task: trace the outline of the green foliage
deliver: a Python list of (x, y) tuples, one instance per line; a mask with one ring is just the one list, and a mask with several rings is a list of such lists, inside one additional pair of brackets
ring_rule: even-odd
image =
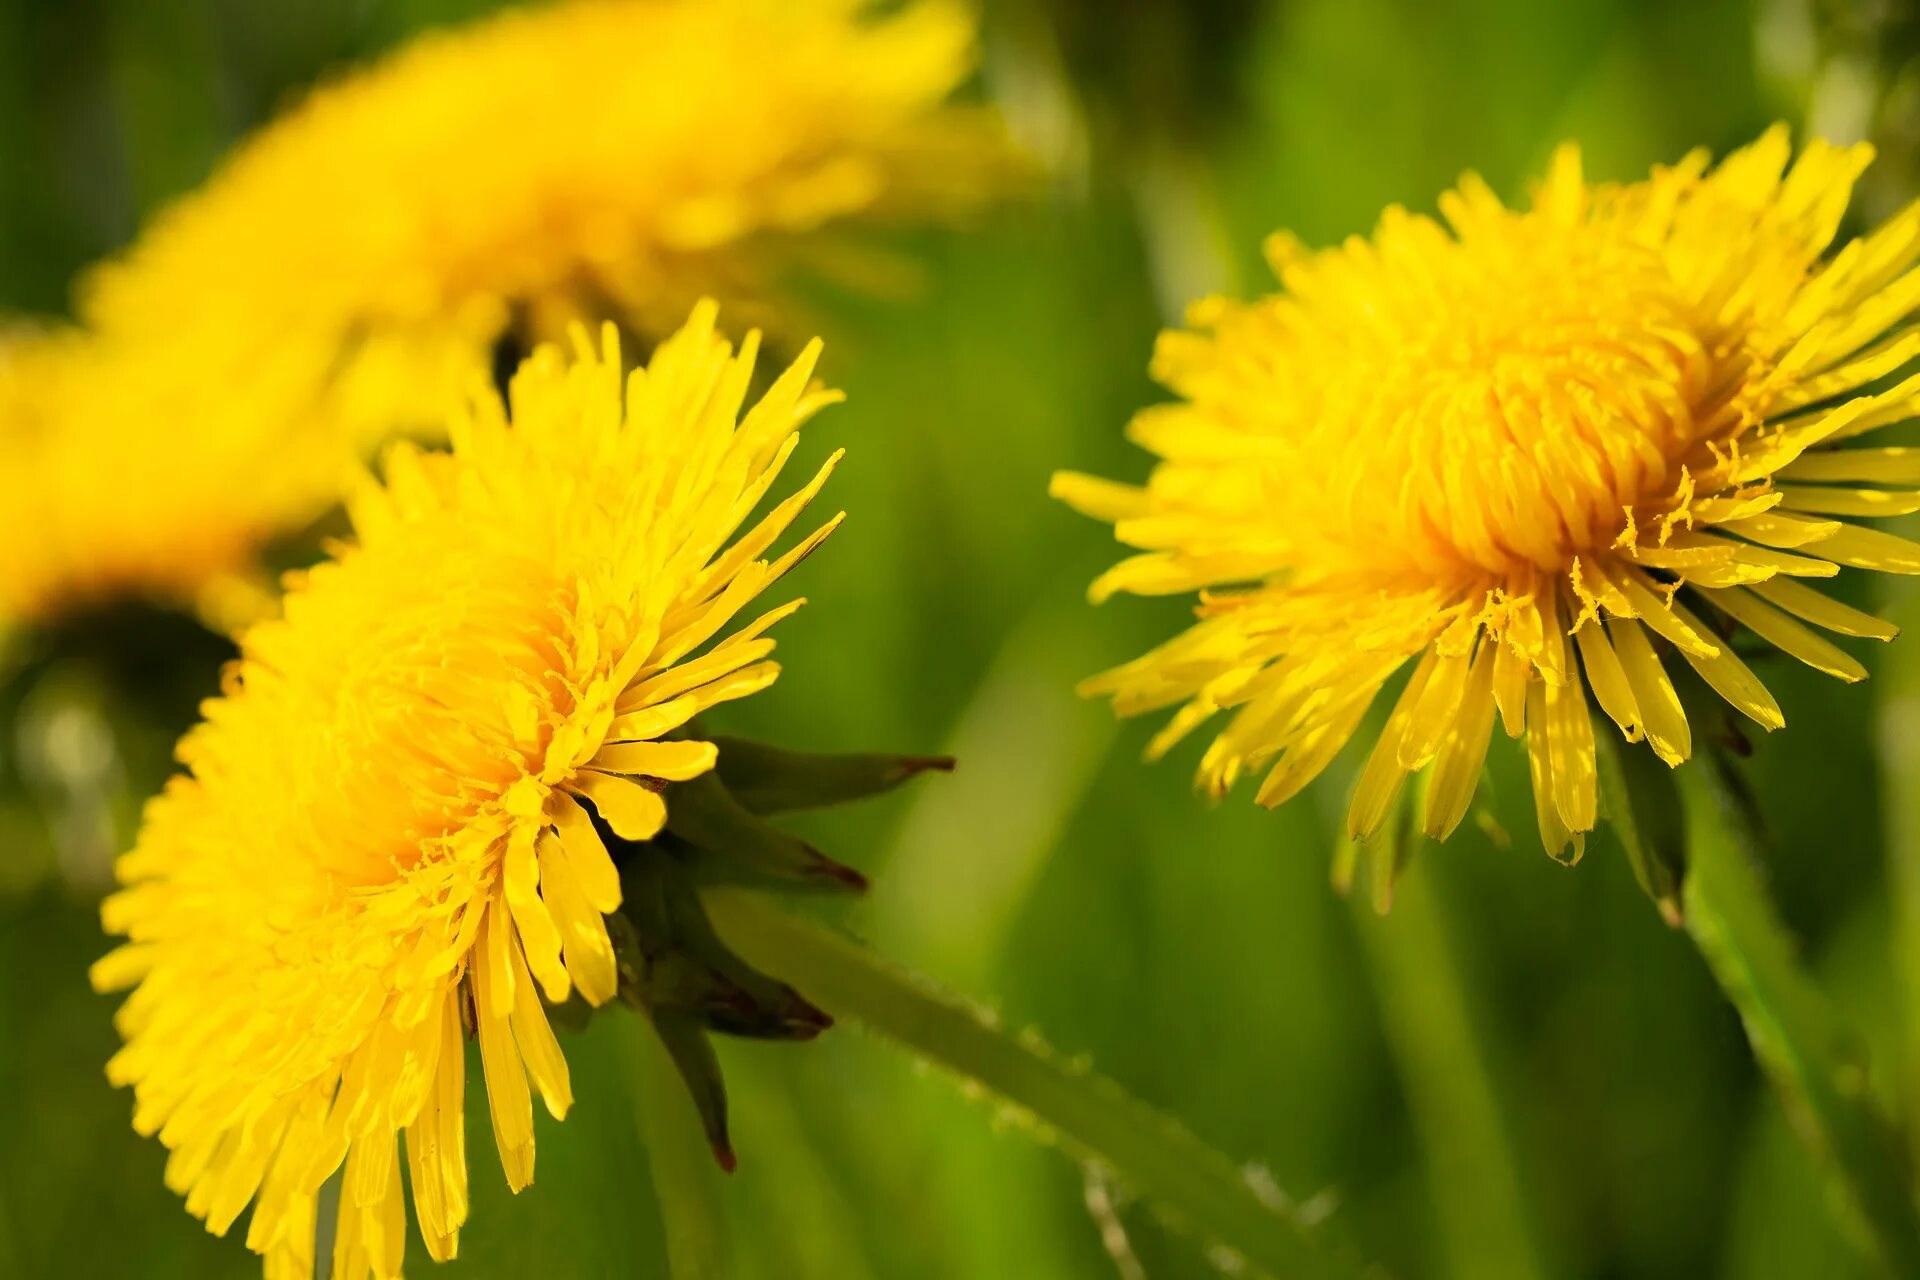
[(1690, 866), (1683, 885), (1686, 926), (1742, 1019), (1756, 1056), (1780, 1091), (1789, 1119), (1830, 1175), (1847, 1224), (1885, 1275), (1895, 1277), (1920, 1273), (1920, 1214), (1916, 1214), (1910, 1151), (1881, 1113), (1868, 1085), (1867, 1063), (1849, 1046), (1821, 996), (1800, 970), (1794, 943), (1777, 921), (1756, 865), (1758, 822), (1751, 798), (1715, 755), (1684, 776)]
[[(1461, 1218), (1511, 1224), (1556, 1276), (1648, 1280), (1862, 1274), (1826, 1207), (1823, 1181), (1787, 1136), (1740, 1025), (1685, 936), (1661, 924), (1624, 858), (1593, 856), (1567, 870), (1538, 853), (1518, 757), (1497, 742), (1491, 818), (1406, 863), (1393, 915), (1364, 924), (1327, 888), (1327, 845), (1310, 801), (1268, 814), (1240, 795), (1211, 811), (1188, 790), (1192, 752), (1150, 769), (1136, 760), (1148, 732), (1071, 698), (1071, 679), (1136, 654), (1183, 616), (1180, 601), (1084, 605), (1083, 584), (1113, 557), (1107, 536), (1044, 498), (1055, 466), (1138, 478), (1147, 463), (1119, 434), (1129, 412), (1157, 396), (1143, 375), (1154, 332), (1191, 291), (1266, 288), (1259, 239), (1283, 224), (1319, 244), (1366, 228), (1388, 202), (1423, 208), (1467, 166), (1514, 195), (1559, 139), (1579, 137), (1596, 176), (1630, 176), (1699, 144), (1723, 149), (1802, 109), (1801, 87), (1747, 2), (1286, 0), (1182, 49), (1214, 60), (1195, 75), (1108, 74), (1099, 95), (1212, 84), (1179, 163), (1131, 153), (1127, 127), (1100, 128), (1077, 179), (970, 232), (915, 238), (923, 285), (906, 300), (815, 294), (829, 337), (823, 373), (851, 397), (812, 427), (801, 453), (850, 448), (831, 495), (852, 520), (795, 579), (813, 603), (782, 629), (782, 683), (717, 720), (721, 730), (834, 752), (876, 743), (961, 756), (959, 771), (860, 807), (780, 820), (874, 880), (865, 901), (825, 905), (899, 961), (991, 1002), (1006, 1026), (1032, 1026), (1308, 1204), (1403, 1280), (1470, 1280)], [(536, 1185), (511, 1198), (488, 1150), (484, 1099), (471, 1098), (474, 1215), (458, 1261), (422, 1276), (649, 1276), (723, 1238), (726, 1274), (748, 1280), (1115, 1276), (1074, 1163), (982, 1120), (981, 1107), (876, 1039), (832, 1031), (810, 1045), (722, 1042), (740, 1170), (701, 1201), (695, 1237), (662, 1230), (654, 1170), (687, 1168), (634, 1091), (667, 1068), (634, 1061), (638, 1017), (598, 1018), (566, 1042), (579, 1103), (564, 1127), (543, 1121)], [(226, 139), (333, 64), (481, 6), (467, 0), (365, 6), (189, 0), (86, 4), (0, 3), (0, 310), (56, 310), (72, 270), (128, 237), (147, 203), (199, 177)], [(258, 1267), (237, 1241), (210, 1239), (160, 1184), (164, 1152), (128, 1128), (129, 1099), (105, 1085), (112, 1004), (86, 990), (85, 965), (104, 949), (90, 902), (39, 871), (0, 885), (0, 1278), (252, 1276)], [(1800, 956), (1914, 1102), (1920, 1055), (1896, 1028), (1916, 945), (1888, 919), (1918, 920), (1910, 775), (1884, 777), (1875, 745), (1881, 681), (1843, 687), (1777, 659), (1762, 668), (1790, 721), (1744, 765), (1774, 838), (1771, 885)], [(992, 90), (1138, 40), (1036, 49), (1053, 26), (1002, 0), (988, 29)], [(110, 704), (135, 772), (116, 784), (123, 818), (165, 768), (163, 742), (186, 714), (168, 694)], [(1141, 1268), (1155, 1280), (1212, 1277), (1215, 1263), (1138, 1202), (1116, 1209)], [(52, 869), (64, 838), (12, 784), (0, 798), (2, 856)], [(1444, 920), (1449, 972), (1424, 970), (1394, 931), (1415, 902)], [(1455, 1097), (1481, 1110), (1462, 1164), (1443, 1159), (1430, 1125)], [(1419, 981), (1465, 1010), (1406, 1047), (1437, 1006), (1410, 995)], [(0, 779), (18, 776), (12, 731), (0, 743)], [(1207, 253), (1170, 256), (1198, 224)], [(1901, 659), (1853, 646), (1876, 669)]]

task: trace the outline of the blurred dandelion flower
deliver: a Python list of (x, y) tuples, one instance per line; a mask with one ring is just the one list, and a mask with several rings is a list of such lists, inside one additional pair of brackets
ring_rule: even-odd
[(337, 500), (361, 452), (319, 431), (268, 432), (246, 415), (270, 411), (282, 382), (263, 368), (247, 379), (195, 386), (190, 407), (184, 394), (193, 376), (173, 366), (174, 352), (156, 345), (130, 346), (103, 361), (98, 340), (71, 328), (45, 328), (0, 334), (0, 632), (10, 623), (49, 622), (86, 607), (125, 600), (192, 605), (225, 630), (262, 614), (271, 595), (255, 564), (263, 544), (300, 527)]
[[(300, 530), (328, 508), (353, 460), (395, 430), (435, 429), (500, 344), (553, 338), (574, 320), (612, 318), (643, 334), (660, 335), (704, 295), (769, 316), (788, 266), (860, 271), (858, 230), (959, 215), (1004, 192), (1019, 170), (990, 112), (946, 101), (974, 64), (974, 27), (965, 9), (946, 0), (920, 0), (874, 12), (861, 0), (571, 0), (424, 37), (378, 66), (327, 85), (240, 148), (205, 187), (162, 212), (124, 255), (94, 270), (79, 289), (83, 394), (60, 396), (20, 482), (92, 469), (89, 484), (63, 484), (52, 522), (0, 505), (0, 539), (26, 584), (0, 584), (0, 601), (41, 612), (106, 589), (196, 599), (202, 584), (247, 571), (264, 539)], [(113, 538), (83, 533), (97, 519)]]
[(1813, 629), (1889, 639), (1894, 628), (1804, 585), (1848, 567), (1920, 573), (1920, 546), (1854, 521), (1920, 510), (1920, 456), (1905, 448), (1846, 447), (1858, 437), (1920, 414), (1920, 376), (1873, 391), (1920, 353), (1920, 204), (1822, 261), (1871, 150), (1812, 143), (1793, 161), (1786, 131), (1777, 128), (1713, 168), (1700, 151), (1631, 185), (1588, 185), (1575, 147), (1562, 148), (1526, 210), (1509, 210), (1473, 175), (1439, 201), (1446, 223), (1390, 208), (1373, 237), (1314, 254), (1281, 234), (1267, 248), (1285, 292), (1250, 304), (1208, 298), (1190, 310), (1191, 331), (1162, 335), (1153, 373), (1184, 399), (1140, 412), (1129, 435), (1161, 459), (1144, 488), (1062, 473), (1052, 491), (1141, 550), (1096, 580), (1091, 596), (1201, 592), (1197, 623), (1167, 645), (1084, 684), (1126, 714), (1180, 706), (1149, 749), (1155, 757), (1220, 711), (1232, 713), (1199, 764), (1199, 784), (1218, 796), (1250, 769), (1267, 769), (1257, 800), (1277, 806), (1327, 767), (1396, 670), (1415, 664), (1355, 785), (1347, 827), (1365, 839), (1386, 821), (1409, 773), (1428, 768), (1420, 825), (1435, 839), (1451, 833), (1471, 803), (1495, 719), (1527, 742), (1539, 828), (1549, 852), (1577, 855), (1596, 820), (1596, 742), (1588, 695), (1624, 735), (1676, 766), (1691, 754), (1690, 727), (1664, 657), (1676, 652), (1721, 698), (1768, 730), (1784, 723), (1777, 702), (1733, 649), (1738, 628), (1824, 672), (1858, 681), (1865, 669)]
[(466, 1034), (477, 1036), (499, 1156), (516, 1192), (534, 1177), (533, 1089), (556, 1118), (571, 1106), (568, 1070), (541, 1000), (607, 1002), (621, 983), (606, 916), (622, 906), (621, 877), (599, 831), (642, 842), (661, 832), (675, 788), (715, 767), (714, 743), (671, 735), (700, 710), (765, 689), (778, 675), (766, 630), (800, 605), (794, 600), (725, 635), (739, 613), (830, 533), (838, 516), (775, 559), (762, 558), (823, 484), (839, 455), (737, 539), (734, 535), (779, 477), (807, 417), (837, 396), (809, 386), (817, 343), (741, 418), (757, 339), (732, 352), (706, 304), (623, 387), (613, 328), (598, 354), (580, 336), (575, 360), (543, 346), (512, 380), (511, 413), (488, 392), (453, 422), (451, 455), (396, 446), (383, 485), (369, 481), (350, 502), (356, 539), (291, 586), (283, 618), (255, 626), (205, 720), (178, 749), (187, 769), (152, 803), (103, 920), (128, 940), (93, 969), (99, 989), (135, 988), (117, 1018), (126, 1041), (108, 1074), (136, 1091), (135, 1127), (171, 1149), (165, 1180), (217, 1234), (254, 1201), (248, 1241), (275, 1278), (310, 1275), (319, 1187), (344, 1162), (334, 1275), (397, 1277), (405, 1239), (398, 1143), (403, 1131), (415, 1211), (430, 1255), (451, 1258), (469, 1205), (462, 1119)]
[(768, 302), (755, 237), (819, 233), (838, 224), (943, 217), (998, 193), (1008, 160), (1002, 134), (984, 111), (942, 104), (974, 64), (974, 29), (965, 9), (944, 0), (919, 0), (880, 14), (859, 0), (575, 0), (421, 38), (382, 64), (319, 89), (303, 104), (244, 145), (206, 186), (162, 214), (124, 257), (97, 270), (82, 294), (82, 314), (99, 331), (171, 341), (189, 350), (198, 338), (262, 349), (293, 336), (326, 343), (371, 401), (406, 400), (392, 385), (454, 346), (479, 361), (521, 307), (544, 335), (587, 312), (670, 326), (698, 296)]

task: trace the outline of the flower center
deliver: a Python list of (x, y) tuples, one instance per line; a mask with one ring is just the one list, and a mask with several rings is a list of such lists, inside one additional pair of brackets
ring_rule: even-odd
[(1316, 260), (1304, 278), (1310, 289), (1279, 304), (1294, 331), (1277, 383), (1286, 389), (1281, 434), (1292, 443), (1271, 472), (1297, 562), (1328, 573), (1469, 583), (1568, 568), (1574, 556), (1606, 547), (1622, 530), (1626, 509), (1672, 489), (1679, 479), (1679, 460), (1725, 421), (1716, 403), (1730, 381), (1725, 338), (1712, 333), (1657, 251), (1606, 225), (1563, 226), (1520, 214), (1461, 243), (1427, 219), (1390, 217), (1374, 243), (1353, 242)]

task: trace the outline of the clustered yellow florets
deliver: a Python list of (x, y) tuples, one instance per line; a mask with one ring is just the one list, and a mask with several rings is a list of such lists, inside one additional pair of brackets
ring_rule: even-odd
[(161, 214), (127, 253), (95, 271), (79, 291), (80, 332), (55, 338), (80, 394), (0, 393), (0, 444), (18, 439), (27, 460), (0, 494), (0, 615), (37, 617), (103, 596), (143, 594), (222, 608), (223, 598), (196, 600), (210, 584), (232, 601), (266, 539), (300, 530), (338, 499), (342, 475), (394, 430), (436, 429), (505, 332), (554, 338), (574, 319), (617, 318), (643, 334), (664, 332), (702, 295), (765, 309), (786, 263), (828, 267), (848, 253), (832, 237), (856, 226), (954, 215), (1004, 191), (1012, 171), (1005, 139), (984, 110), (946, 103), (974, 60), (972, 19), (951, 0), (917, 0), (876, 13), (862, 0), (569, 0), (420, 39), (378, 66), (328, 85), (240, 148), (208, 184)]
[(1373, 237), (1315, 254), (1278, 235), (1267, 246), (1285, 292), (1250, 304), (1210, 298), (1191, 309), (1191, 331), (1163, 334), (1153, 372), (1184, 400), (1142, 411), (1129, 435), (1161, 460), (1141, 489), (1070, 473), (1056, 477), (1055, 493), (1142, 551), (1099, 578), (1091, 594), (1202, 592), (1198, 623), (1172, 642), (1085, 685), (1129, 714), (1183, 704), (1149, 750), (1155, 756), (1220, 711), (1233, 713), (1201, 761), (1200, 784), (1216, 794), (1262, 766), (1261, 804), (1280, 804), (1327, 767), (1394, 672), (1418, 659), (1354, 790), (1348, 829), (1362, 839), (1382, 826), (1409, 773), (1430, 767), (1421, 825), (1443, 839), (1468, 811), (1496, 717), (1528, 744), (1539, 825), (1549, 851), (1577, 850), (1596, 820), (1596, 747), (1587, 692), (1631, 742), (1643, 738), (1671, 766), (1691, 753), (1690, 727), (1656, 646), (1671, 646), (1722, 698), (1769, 730), (1784, 722), (1776, 702), (1727, 641), (1735, 623), (1813, 667), (1856, 681), (1865, 669), (1805, 625), (1886, 639), (1894, 629), (1800, 584), (1847, 566), (1920, 573), (1920, 546), (1849, 520), (1920, 511), (1920, 457), (1904, 448), (1841, 448), (1843, 442), (1920, 414), (1920, 376), (1870, 395), (1869, 388), (1920, 355), (1920, 203), (1822, 262), (1870, 149), (1810, 144), (1794, 163), (1782, 129), (1710, 168), (1703, 152), (1628, 186), (1587, 185), (1575, 148), (1563, 148), (1527, 210), (1509, 210), (1474, 176), (1440, 200), (1445, 223), (1391, 208)]
[(298, 529), (337, 502), (363, 451), (324, 431), (266, 429), (264, 415), (290, 411), (270, 366), (235, 379), (177, 367), (178, 352), (151, 344), (127, 346), (107, 360), (98, 341), (71, 329), (42, 329), (0, 335), (0, 611), (0, 633), (13, 623), (50, 621), (76, 609), (128, 599), (196, 606), (221, 624), (261, 614), (270, 595), (255, 566), (263, 545)]
[(624, 385), (611, 329), (603, 351), (540, 349), (512, 380), (511, 414), (487, 392), (453, 426), (451, 455), (398, 447), (352, 502), (356, 541), (291, 585), (283, 618), (254, 627), (203, 724), (181, 742), (182, 774), (151, 805), (103, 918), (129, 940), (94, 968), (97, 986), (134, 989), (117, 1019), (127, 1042), (108, 1070), (136, 1093), (135, 1127), (171, 1148), (166, 1180), (217, 1233), (255, 1202), (248, 1240), (276, 1278), (311, 1274), (319, 1187), (344, 1162), (334, 1275), (397, 1277), (405, 1240), (399, 1165), (402, 1132), (420, 1230), (435, 1259), (453, 1257), (468, 1204), (463, 1129), (464, 1026), (477, 1036), (501, 1162), (515, 1191), (533, 1179), (532, 1087), (557, 1118), (571, 1105), (567, 1067), (541, 1004), (577, 993), (596, 1006), (616, 994), (616, 962), (604, 917), (622, 904), (620, 876), (592, 818), (627, 840), (647, 840), (662, 828), (670, 786), (714, 767), (711, 743), (672, 735), (704, 708), (763, 689), (778, 675), (766, 629), (799, 606), (795, 600), (724, 636), (741, 610), (829, 534), (839, 517), (772, 560), (767, 552), (818, 490), (838, 457), (736, 539), (793, 452), (800, 424), (834, 396), (809, 385), (817, 343), (741, 418), (757, 340), (736, 353), (715, 334), (707, 305)]

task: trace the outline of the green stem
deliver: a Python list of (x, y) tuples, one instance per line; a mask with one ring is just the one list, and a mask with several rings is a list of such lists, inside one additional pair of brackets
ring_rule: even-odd
[(1415, 864), (1398, 880), (1390, 917), (1383, 918), (1370, 906), (1357, 904), (1358, 930), (1381, 1008), (1383, 1027), (1421, 1134), (1450, 1275), (1494, 1280), (1529, 1280), (1546, 1275), (1531, 1229), (1521, 1180), (1488, 1065), (1472, 1024), (1471, 1010), (1442, 905), (1431, 881), (1432, 867)]
[(643, 1016), (617, 1009), (614, 1017), (621, 1050), (635, 1083), (633, 1091), (636, 1117), (647, 1153), (652, 1183), (661, 1214), (670, 1274), (674, 1280), (723, 1280), (728, 1273), (726, 1211), (721, 1192), (722, 1178), (694, 1109), (683, 1101), (684, 1087), (661, 1043)]
[(848, 1018), (990, 1091), (1029, 1115), (1039, 1129), (1079, 1158), (1096, 1164), (1208, 1242), (1233, 1251), (1258, 1271), (1278, 1277), (1359, 1277), (1364, 1268), (1318, 1239), (1279, 1197), (1262, 1191), (1229, 1159), (1105, 1079), (1061, 1062), (1027, 1037), (1010, 1037), (982, 1012), (920, 980), (843, 936), (796, 918), (754, 894), (716, 890), (705, 899), (718, 933), (748, 962), (792, 981), (812, 1000), (835, 1016)]
[[(1875, 677), (1879, 710), (1878, 741), (1881, 751), (1882, 811), (1887, 833), (1887, 865), (1892, 902), (1893, 966), (1899, 998), (1905, 1068), (1899, 1092), (1902, 1112), (1910, 1125), (1920, 1124), (1920, 790), (1907, 781), (1920, 776), (1920, 646), (1901, 645), (1891, 648)], [(1920, 597), (1905, 589), (1881, 612), (1908, 632), (1920, 623)]]
[(1911, 1173), (1900, 1143), (1873, 1101), (1856, 1055), (1841, 1053), (1842, 1037), (1823, 998), (1796, 962), (1794, 942), (1774, 911), (1755, 864), (1756, 832), (1751, 813), (1724, 764), (1710, 757), (1679, 773), (1687, 820), (1689, 865), (1683, 887), (1685, 925), (1727, 998), (1739, 1012), (1756, 1057), (1778, 1092), (1794, 1129), (1835, 1176), (1850, 1233), (1889, 1276), (1920, 1276), (1920, 1215), (1916, 1214)]

